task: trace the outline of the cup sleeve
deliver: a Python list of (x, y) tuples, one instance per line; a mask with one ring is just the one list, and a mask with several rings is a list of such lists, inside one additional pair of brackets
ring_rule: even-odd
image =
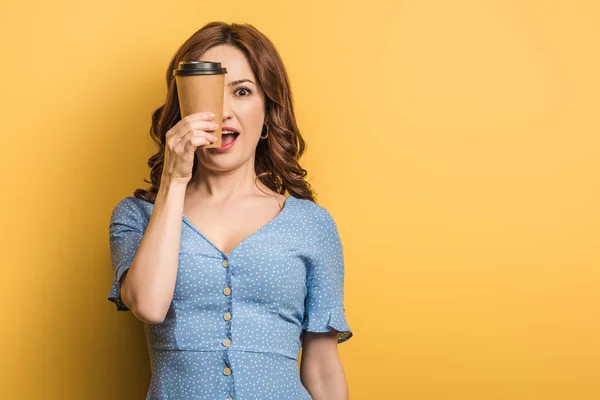
[(120, 292), (122, 281), (128, 271), (135, 256), (145, 230), (143, 223), (143, 215), (140, 210), (135, 198), (127, 197), (117, 204), (113, 209), (109, 226), (109, 232), (110, 252), (113, 275), (113, 280), (109, 295), (108, 300), (115, 303), (118, 311), (130, 311), (128, 307), (123, 303)]
[(333, 327), (337, 332), (337, 342), (341, 343), (351, 339), (353, 333), (346, 319), (344, 304), (344, 263), (343, 248), (336, 225), (330, 214), (325, 210), (324, 215), (317, 223), (318, 227), (317, 240), (313, 243), (308, 251), (307, 264), (307, 292), (304, 305), (304, 315), (302, 327), (304, 331), (319, 332), (329, 332)]

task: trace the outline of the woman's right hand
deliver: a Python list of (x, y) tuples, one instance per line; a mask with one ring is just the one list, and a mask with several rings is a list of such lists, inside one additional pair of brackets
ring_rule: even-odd
[(166, 142), (164, 160), (161, 182), (166, 179), (172, 181), (187, 184), (191, 179), (193, 166), (194, 156), (196, 148), (213, 143), (218, 139), (209, 132), (217, 130), (218, 124), (211, 122), (215, 115), (207, 111), (188, 115), (179, 121), (166, 133), (165, 138)]

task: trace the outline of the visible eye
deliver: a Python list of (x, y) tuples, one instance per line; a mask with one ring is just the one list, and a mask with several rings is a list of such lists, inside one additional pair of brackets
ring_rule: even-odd
[(238, 93), (239, 91), (243, 91), (249, 93), (241, 96), (242, 97), (246, 97), (253, 92), (248, 88), (246, 87), (238, 87), (235, 92)]

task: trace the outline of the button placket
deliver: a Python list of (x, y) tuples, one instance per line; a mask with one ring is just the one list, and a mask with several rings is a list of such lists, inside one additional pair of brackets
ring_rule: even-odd
[(226, 325), (226, 337), (222, 339), (221, 344), (228, 350), (224, 352), (224, 364), (222, 373), (226, 376), (231, 376), (229, 383), (231, 386), (230, 390), (234, 391), (234, 384), (230, 359), (229, 358), (229, 349), (232, 343), (231, 336), (231, 325), (230, 321), (232, 317), (232, 297), (230, 296), (232, 291), (231, 286), (231, 268), (229, 268), (231, 265), (230, 259), (224, 258), (221, 263), (222, 267), (227, 269), (225, 286), (222, 291), (222, 292), (225, 297), (227, 306), (222, 315)]

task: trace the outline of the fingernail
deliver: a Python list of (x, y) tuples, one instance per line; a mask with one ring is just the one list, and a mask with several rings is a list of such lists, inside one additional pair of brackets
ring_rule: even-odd
[(216, 123), (212, 123), (213, 128), (216, 128), (214, 129), (218, 128), (219, 125)]

